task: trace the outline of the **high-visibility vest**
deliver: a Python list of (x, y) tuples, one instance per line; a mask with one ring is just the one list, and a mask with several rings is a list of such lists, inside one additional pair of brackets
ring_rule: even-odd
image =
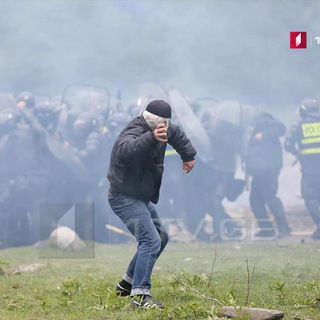
[(302, 136), (300, 142), (299, 141), (300, 153), (302, 155), (309, 155), (320, 154), (320, 122), (311, 122), (309, 123), (303, 123), (301, 124)]
[(178, 155), (178, 154), (175, 149), (171, 148), (173, 149), (169, 148), (171, 149), (167, 149), (165, 152), (165, 156), (173, 156)]

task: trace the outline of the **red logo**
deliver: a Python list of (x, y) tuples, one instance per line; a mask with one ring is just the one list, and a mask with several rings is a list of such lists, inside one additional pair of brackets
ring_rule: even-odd
[(290, 32), (290, 48), (293, 49), (306, 49), (307, 47), (307, 32)]

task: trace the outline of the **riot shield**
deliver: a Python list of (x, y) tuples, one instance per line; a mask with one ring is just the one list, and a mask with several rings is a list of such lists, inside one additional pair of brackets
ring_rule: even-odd
[(181, 126), (194, 145), (197, 151), (198, 156), (200, 157), (202, 161), (207, 162), (211, 161), (213, 157), (213, 152), (209, 136), (207, 133), (198, 117), (195, 114), (190, 106), (177, 88), (171, 88), (168, 93), (169, 100), (174, 112), (179, 120)]
[(61, 110), (59, 122), (58, 127), (58, 132), (62, 132), (69, 129), (67, 127), (82, 113), (90, 112), (94, 114), (98, 120), (101, 127), (105, 125), (108, 115), (111, 103), (111, 96), (109, 91), (107, 88), (98, 86), (82, 84), (73, 84), (66, 87), (63, 92), (62, 96), (61, 105)]
[(61, 104), (65, 104), (69, 107), (69, 112), (73, 114), (80, 114), (84, 112), (92, 111), (94, 109), (98, 106), (106, 110), (110, 105), (111, 97), (108, 89), (103, 87), (83, 84), (73, 84), (66, 87), (62, 95), (62, 99)]
[(241, 106), (242, 110), (242, 119), (243, 139), (243, 146), (245, 151), (247, 148), (252, 135), (252, 133), (257, 121), (259, 113), (261, 112), (261, 108), (259, 107), (247, 104), (244, 104)]
[(145, 82), (140, 85), (138, 91), (139, 97), (138, 95), (137, 104), (138, 112), (141, 114), (145, 109), (148, 103), (153, 100), (162, 100), (166, 101), (168, 100), (168, 96), (166, 90), (159, 84), (155, 82)]
[(225, 143), (232, 143), (242, 137), (242, 143), (247, 144), (247, 135), (259, 111), (257, 107), (251, 105), (243, 104), (237, 101), (225, 100), (226, 101), (217, 102), (208, 112), (208, 108), (203, 114), (203, 122), (210, 137)]
[(207, 115), (214, 114), (217, 112), (217, 107), (219, 103), (219, 100), (215, 98), (211, 97), (200, 97), (202, 98), (197, 98), (195, 101), (198, 105), (199, 106), (197, 112), (198, 118), (202, 121), (203, 119), (204, 121), (207, 116)]

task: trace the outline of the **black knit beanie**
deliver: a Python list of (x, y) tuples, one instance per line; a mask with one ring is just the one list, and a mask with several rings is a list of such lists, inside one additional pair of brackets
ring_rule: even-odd
[(156, 100), (152, 101), (147, 105), (146, 110), (147, 111), (151, 113), (159, 116), (163, 118), (171, 118), (171, 107), (168, 103), (163, 100)]

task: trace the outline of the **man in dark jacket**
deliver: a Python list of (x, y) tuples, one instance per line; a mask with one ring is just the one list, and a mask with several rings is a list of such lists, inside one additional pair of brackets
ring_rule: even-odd
[(279, 137), (284, 135), (286, 130), (285, 125), (275, 118), (270, 114), (266, 112), (260, 112), (255, 122), (252, 135), (248, 146), (246, 164), (246, 168), (248, 173), (252, 178), (250, 194), (250, 206), (257, 220), (260, 230), (255, 237), (274, 237), (276, 234), (274, 227), (268, 215), (267, 206), (273, 215), (278, 229), (278, 237), (282, 237), (290, 234), (290, 229), (287, 222), (283, 205), (280, 199), (276, 196), (278, 189), (278, 179), (282, 165), (282, 148)]
[(299, 161), (300, 161), (302, 177), (301, 184), (301, 192), (308, 210), (315, 223), (317, 228), (311, 237), (315, 239), (320, 239), (320, 115), (318, 102), (314, 99), (306, 99), (303, 100), (299, 109), (300, 115), (300, 119), (298, 123), (291, 126), (290, 130), (286, 137), (284, 146), (286, 150), (296, 156)]
[(159, 197), (159, 192), (164, 168), (163, 164), (166, 147), (168, 142), (177, 152), (183, 161), (183, 170), (186, 174), (191, 171), (195, 163), (196, 151), (183, 131), (176, 125), (169, 122), (171, 115), (171, 106), (163, 100), (154, 100), (149, 103), (142, 115), (131, 120), (118, 136), (112, 150), (109, 169), (107, 177), (110, 183), (108, 198), (110, 206), (116, 215), (120, 217), (129, 230), (138, 241), (137, 251), (130, 263), (127, 270), (116, 288), (118, 295), (122, 296), (133, 295), (132, 307), (163, 308), (163, 304), (153, 299), (150, 292), (151, 286), (151, 274), (155, 263), (168, 242), (168, 235), (153, 204), (157, 204)]

